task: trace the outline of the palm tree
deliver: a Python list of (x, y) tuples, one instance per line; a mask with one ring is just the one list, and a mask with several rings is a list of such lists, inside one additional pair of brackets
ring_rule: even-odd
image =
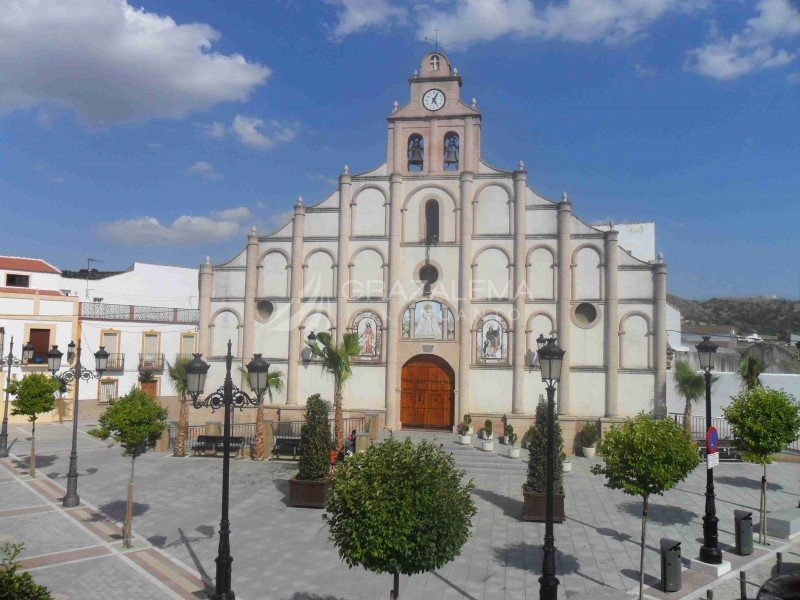
[(168, 378), (173, 388), (180, 396), (180, 408), (178, 428), (174, 450), (174, 456), (185, 457), (185, 450), (186, 438), (188, 430), (188, 405), (186, 391), (186, 378), (185, 365), (189, 362), (190, 358), (185, 356), (179, 356), (173, 365), (167, 362), (168, 372)]
[(743, 388), (747, 390), (751, 390), (757, 387), (762, 387), (762, 383), (759, 376), (765, 371), (765, 367), (762, 361), (756, 357), (752, 356), (746, 356), (741, 359), (737, 372), (738, 377), (741, 379)]
[(321, 359), (322, 369), (333, 375), (335, 387), (334, 394), (334, 433), (336, 448), (342, 448), (344, 443), (342, 406), (343, 394), (343, 385), (351, 377), (351, 358), (360, 354), (361, 348), (358, 338), (358, 334), (354, 332), (344, 334), (341, 345), (336, 345), (329, 331), (315, 334), (315, 338), (306, 342), (313, 355)]
[(691, 421), (692, 403), (697, 401), (704, 397), (705, 389), (705, 384), (704, 377), (695, 371), (689, 363), (684, 361), (676, 361), (674, 372), (674, 384), (676, 393), (685, 398), (684, 419), (684, 430), (691, 436)]
[[(265, 460), (266, 456), (264, 420), (264, 413), (263, 402), (259, 402), (257, 409), (253, 445), (253, 454), (252, 459), (260, 461)], [(283, 372), (273, 369), (269, 369), (267, 373), (266, 389), (269, 399), (269, 403), (273, 404), (273, 394), (282, 392), (285, 388)], [(247, 369), (240, 366), (239, 371), (249, 388), (249, 379)]]

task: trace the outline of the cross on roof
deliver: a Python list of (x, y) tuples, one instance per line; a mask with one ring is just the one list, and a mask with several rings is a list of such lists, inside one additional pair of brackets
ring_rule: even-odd
[(438, 38), (438, 28), (434, 28), (434, 38), (427, 37), (426, 35), (424, 39), (429, 42), (434, 43), (435, 49), (437, 52), (440, 45), (445, 47), (449, 45), (439, 41)]

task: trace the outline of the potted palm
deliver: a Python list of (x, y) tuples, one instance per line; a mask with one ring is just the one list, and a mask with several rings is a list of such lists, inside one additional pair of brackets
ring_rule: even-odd
[(516, 459), (520, 457), (520, 448), (515, 446), (518, 437), (514, 430), (512, 425), (507, 425), (505, 430), (506, 432), (505, 438), (508, 445), (507, 454), (508, 458)]
[(493, 425), (491, 419), (486, 419), (484, 423), (483, 433), (483, 437), (481, 441), (481, 449), (484, 451), (489, 452), (493, 451), (493, 440), (492, 436), (493, 430)]
[[(526, 481), (523, 485), (524, 502), (523, 507), (523, 521), (531, 521), (544, 522), (546, 515), (546, 489), (547, 475), (546, 471), (547, 445), (546, 427), (547, 421), (547, 402), (541, 395), (536, 410), (535, 423), (528, 431), (526, 435), (529, 453), (528, 471)], [(557, 455), (554, 464), (554, 521), (563, 522), (565, 518), (563, 480), (563, 461), (565, 457), (563, 450), (563, 439), (560, 423), (556, 420), (554, 424), (554, 450)]]
[(599, 437), (599, 433), (597, 423), (586, 423), (581, 430), (579, 436), (583, 455), (587, 458), (594, 458), (596, 450), (595, 446)]
[(457, 428), (459, 437), (458, 443), (462, 445), (469, 445), (471, 442), (471, 433), (470, 435), (471, 428), (469, 428), (465, 422), (459, 424)]
[[(261, 461), (266, 460), (267, 450), (265, 443), (264, 410), (263, 401), (257, 407), (252, 446), (251, 459)], [(266, 384), (266, 391), (268, 395), (269, 403), (272, 404), (274, 399), (274, 394), (282, 392), (285, 388), (283, 372), (270, 368), (267, 373)], [(243, 381), (250, 387), (248, 373), (246, 367), (240, 367), (239, 370), (243, 377)]]
[(328, 405), (321, 398), (318, 393), (308, 398), (305, 413), (305, 422), (301, 429), (299, 473), (289, 481), (289, 501), (291, 506), (300, 507), (325, 508), (330, 485), (329, 470), (329, 460), (332, 444), (328, 419)]

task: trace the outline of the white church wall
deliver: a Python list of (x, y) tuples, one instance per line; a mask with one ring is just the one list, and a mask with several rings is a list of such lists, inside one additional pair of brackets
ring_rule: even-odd
[(373, 188), (367, 188), (354, 193), (353, 205), (351, 215), (352, 224), (351, 229), (353, 236), (381, 236), (386, 235), (386, 198), (383, 191)]
[(576, 213), (572, 213), (572, 220), (571, 227), (573, 235), (593, 235), (599, 233), (598, 229), (591, 226), (587, 223), (582, 220)]
[(570, 348), (572, 356), (569, 363), (574, 366), (602, 366), (604, 363), (604, 328), (602, 311), (598, 308), (598, 318), (590, 328), (579, 327), (573, 324), (571, 326), (571, 344)]
[(477, 202), (473, 221), (474, 235), (491, 234), (511, 234), (511, 206), (509, 194), (504, 187), (497, 185), (487, 185), (476, 197)]
[(605, 373), (600, 370), (583, 371), (579, 370), (571, 370), (571, 388), (570, 411), (572, 415), (582, 416), (602, 417), (605, 412)]
[[(541, 371), (538, 369), (527, 370), (525, 376), (525, 389), (524, 410), (526, 414), (534, 414), (537, 406), (540, 394), (546, 399), (546, 387), (541, 378)], [(520, 437), (526, 432), (516, 432)]]
[(304, 269), (304, 282), (303, 295), (310, 298), (323, 297), (330, 297), (334, 295), (334, 267), (332, 258), (328, 253), (321, 250), (316, 250), (308, 255)]
[(506, 299), (510, 297), (511, 289), (509, 274), (509, 267), (510, 261), (508, 255), (500, 249), (492, 247), (484, 250), (477, 255), (475, 260), (476, 264), (473, 282), (473, 298), (480, 299)]
[(512, 369), (494, 369), (480, 368), (470, 370), (470, 403), (469, 407), (471, 412), (484, 413), (504, 414), (511, 412), (512, 381), (513, 373)]
[(313, 206), (313, 208), (339, 208), (339, 192), (337, 188), (328, 196), (321, 202)]
[(530, 266), (528, 268), (528, 297), (535, 299), (551, 299), (555, 298), (557, 269), (555, 265), (557, 255), (555, 250), (548, 245), (534, 248), (529, 253), (527, 261)]
[(530, 315), (527, 321), (527, 329), (530, 330), (530, 340), (528, 344), (528, 349), (536, 350), (537, 346), (535, 341), (540, 334), (549, 337), (556, 332), (556, 320), (555, 322), (556, 309), (555, 305), (544, 307), (537, 305), (528, 308)]
[(528, 187), (526, 190), (526, 205), (531, 206), (554, 206), (556, 203), (543, 197), (535, 191)]
[(267, 251), (259, 266), (258, 297), (287, 297), (289, 294), (289, 277), (290, 273), (288, 260), (283, 253), (276, 249)]
[(451, 189), (446, 191), (433, 186), (426, 186), (416, 191), (407, 198), (403, 208), (403, 242), (418, 242), (424, 239), (426, 234), (425, 225), (425, 205), (428, 200), (434, 200), (438, 202), (439, 214), (439, 243), (452, 242), (456, 240), (456, 206), (454, 198), (458, 198), (458, 191)]
[(620, 416), (625, 417), (631, 417), (643, 411), (646, 413), (652, 413), (654, 405), (654, 388), (655, 378), (654, 374), (648, 373), (629, 373), (621, 372), (618, 377), (618, 388), (619, 408)]
[(354, 258), (349, 289), (350, 298), (384, 298), (384, 273), (383, 258), (377, 251), (368, 248), (360, 251)]
[(332, 376), (323, 370), (318, 361), (302, 361), (299, 370), (299, 403), (304, 404), (307, 398), (313, 394), (318, 393), (321, 395), (322, 399), (330, 403), (332, 410), (334, 398), (334, 380)]
[(620, 299), (639, 299), (652, 298), (653, 294), (653, 275), (651, 270), (631, 270), (623, 269), (618, 272), (618, 290)]
[(221, 269), (214, 269), (212, 281), (212, 297), (223, 298), (228, 297), (239, 298), (244, 297), (245, 289), (245, 269), (229, 269), (225, 268)]
[(620, 367), (627, 369), (646, 369), (652, 367), (650, 327), (648, 321), (642, 314), (631, 314), (622, 320), (620, 324)]
[(344, 407), (354, 409), (379, 410), (385, 409), (385, 367), (365, 366), (354, 364), (352, 378), (346, 383)]
[(554, 235), (557, 231), (557, 209), (553, 207), (549, 202), (547, 205), (539, 205), (532, 209), (529, 207), (526, 212), (526, 235)]
[(314, 209), (309, 209), (306, 214), (305, 221), (305, 237), (326, 237), (338, 235), (338, 213), (330, 212), (312, 212)]
[[(286, 359), (288, 356), (288, 342), (289, 338), (288, 327), (288, 317), (285, 322), (275, 322), (259, 323), (257, 320), (254, 324), (254, 353), (260, 353), (265, 357)], [(288, 307), (284, 312), (288, 314)]]
[(573, 255), (573, 259), (572, 263), (574, 266), (572, 270), (573, 294), (573, 299), (600, 299), (601, 295), (600, 272), (602, 260), (600, 252), (596, 246), (584, 246), (576, 251)]
[(232, 353), (236, 356), (240, 356), (239, 348), (240, 336), (241, 331), (239, 318), (232, 310), (222, 310), (212, 317), (211, 340), (211, 356), (223, 356), (227, 354), (227, 346), (228, 340), (232, 340)]

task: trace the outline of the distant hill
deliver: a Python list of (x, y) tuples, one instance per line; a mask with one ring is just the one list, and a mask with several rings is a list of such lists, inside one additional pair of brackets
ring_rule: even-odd
[(681, 311), (683, 325), (718, 325), (731, 326), (742, 334), (750, 334), (755, 332), (761, 335), (776, 336), (783, 340), (788, 338), (789, 332), (800, 333), (800, 301), (762, 297), (714, 298), (702, 301), (688, 300), (672, 295), (668, 295), (668, 302)]

